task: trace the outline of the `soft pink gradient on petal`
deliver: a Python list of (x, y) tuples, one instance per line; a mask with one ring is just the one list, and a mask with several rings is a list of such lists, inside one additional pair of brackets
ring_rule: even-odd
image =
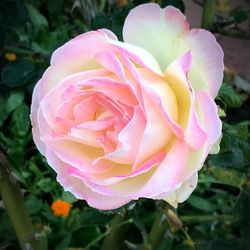
[(133, 165), (133, 169), (137, 169), (143, 162), (149, 159), (159, 152), (165, 149), (170, 140), (173, 135), (170, 126), (166, 122), (164, 115), (161, 112), (158, 107), (148, 95), (147, 93), (143, 93), (144, 102), (146, 114), (146, 125), (141, 139), (139, 144), (137, 153)]
[[(174, 91), (177, 98), (179, 114), (179, 122), (181, 122), (182, 126), (185, 131), (185, 140), (188, 144), (193, 150), (197, 150), (204, 144), (207, 137), (206, 132), (202, 128), (195, 110), (195, 95), (194, 91), (192, 87), (189, 83), (187, 77), (188, 72), (191, 68), (192, 60), (191, 52), (187, 52), (182, 56), (173, 61), (167, 68), (165, 74), (166, 72), (166, 79)], [(184, 101), (186, 97), (188, 100)]]
[(171, 192), (166, 195), (163, 194), (153, 198), (158, 199), (163, 199), (166, 201), (171, 205), (177, 209), (178, 203), (181, 203), (188, 199), (189, 197), (196, 187), (198, 183), (198, 174), (196, 173), (194, 173), (190, 178), (183, 183), (182, 183), (180, 187), (179, 187), (175, 190)]
[(138, 193), (139, 196), (144, 197), (144, 196), (149, 198), (157, 195), (163, 192), (167, 192), (171, 190), (180, 183), (182, 174), (185, 167), (188, 154), (188, 150), (187, 146), (185, 142), (180, 140), (176, 140), (170, 148), (165, 158), (160, 165), (152, 175), (148, 182), (145, 185)]
[(217, 42), (213, 34), (206, 30), (202, 29), (193, 29), (189, 31), (183, 46), (188, 50), (192, 50), (193, 65), (192, 69), (189, 74), (189, 78), (193, 86), (196, 91), (202, 90), (207, 92), (214, 98), (215, 98), (223, 81), (224, 61), (223, 63), (224, 54), (221, 47)]
[(119, 59), (113, 52), (107, 51), (103, 51), (95, 55), (96, 60), (100, 63), (102, 64), (102, 66), (115, 74), (124, 82), (126, 81), (125, 79), (125, 75), (124, 71), (123, 66), (119, 60)]
[(171, 63), (178, 55), (179, 50), (178, 45), (179, 40), (187, 34), (189, 27), (185, 17), (179, 10), (171, 6), (166, 7), (165, 9), (161, 9), (159, 5), (152, 3), (140, 5), (130, 11), (125, 21), (123, 29), (123, 37), (125, 42), (129, 43), (134, 44), (146, 50), (151, 53), (160, 65), (161, 69), (164, 71), (169, 63)]
[(197, 105), (199, 108), (203, 127), (207, 133), (208, 137), (208, 141), (207, 139), (208, 144), (212, 145), (217, 142), (221, 135), (222, 127), (222, 123), (219, 117), (218, 113), (218, 109), (214, 101), (211, 96), (204, 92), (198, 92), (197, 95)]
[(82, 199), (86, 200), (89, 205), (98, 209), (103, 210), (107, 210), (119, 208), (129, 202), (130, 200), (129, 198), (118, 196), (107, 196), (101, 195), (93, 191), (86, 186), (83, 181), (77, 178), (69, 176), (67, 172), (67, 168), (64, 162), (63, 162), (51, 151), (46, 151), (46, 158), (50, 166), (56, 171), (57, 175), (57, 181), (63, 186), (64, 190), (72, 193), (78, 199)]
[(127, 125), (121, 131), (118, 136), (118, 143), (117, 148), (114, 152), (110, 153), (105, 156), (106, 158), (114, 161), (120, 163), (132, 163), (135, 159), (140, 141), (144, 131), (146, 122), (145, 118), (142, 113), (140, 106), (136, 106), (134, 110), (134, 114), (132, 118)]
[(43, 154), (44, 154), (46, 149), (46, 145), (40, 139), (41, 134), (41, 130), (39, 129), (38, 118), (38, 112), (40, 108), (39, 94), (40, 88), (40, 80), (36, 85), (33, 90), (32, 100), (31, 111), (30, 117), (32, 126), (32, 133), (33, 139), (39, 151)]
[(222, 82), (224, 65), (223, 64), (223, 52), (220, 46), (216, 41), (214, 36), (208, 31), (201, 29), (193, 29), (189, 31), (189, 27), (185, 17), (179, 10), (171, 6), (167, 6), (165, 9), (161, 9), (159, 5), (153, 3), (143, 4), (131, 10), (124, 23), (123, 34), (124, 41), (142, 47), (154, 56), (160, 65), (161, 69), (164, 71), (169, 64), (175, 59), (191, 49), (193, 56), (193, 66), (189, 74), (191, 83), (195, 91), (203, 90), (209, 93), (214, 98), (218, 92)]
[(155, 73), (159, 75), (163, 75), (163, 74), (160, 67), (158, 63), (152, 55), (141, 47), (128, 43), (124, 43), (117, 41), (110, 41), (110, 44), (112, 44), (113, 48), (117, 50), (118, 53), (128, 58), (137, 64), (150, 70)]

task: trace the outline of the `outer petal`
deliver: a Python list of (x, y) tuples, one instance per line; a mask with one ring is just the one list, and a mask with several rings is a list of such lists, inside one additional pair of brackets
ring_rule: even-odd
[(195, 173), (187, 180), (176, 190), (170, 193), (164, 198), (163, 199), (169, 203), (171, 205), (177, 209), (178, 203), (181, 203), (188, 199), (188, 198), (196, 187), (198, 182), (198, 175), (199, 174)]
[(162, 70), (165, 71), (167, 65), (173, 61), (179, 54), (179, 44), (180, 40), (188, 31), (189, 27), (185, 17), (179, 10), (175, 8), (170, 6), (165, 8), (164, 10), (160, 8), (160, 6), (156, 4), (151, 3), (141, 5), (131, 10), (125, 21), (123, 29), (123, 37), (125, 42), (134, 44), (141, 47), (145, 49), (153, 55), (159, 63)]
[(84, 182), (74, 177), (68, 175), (67, 170), (67, 165), (63, 162), (51, 151), (47, 149), (46, 157), (50, 166), (56, 171), (57, 175), (57, 181), (63, 186), (65, 190), (70, 192), (77, 198), (86, 200), (89, 205), (98, 209), (105, 210), (114, 209), (118, 208), (127, 203), (132, 199), (124, 197), (116, 196), (109, 196), (101, 195), (93, 191), (85, 186)]
[(207, 93), (203, 92), (198, 92), (197, 95), (197, 106), (199, 109), (203, 127), (207, 133), (208, 137), (208, 144), (211, 145), (215, 144), (219, 139), (221, 135), (222, 125), (221, 121), (218, 114), (218, 109), (214, 101)]
[(189, 27), (185, 17), (178, 9), (169, 6), (162, 10), (157, 4), (144, 4), (133, 9), (126, 18), (123, 30), (124, 42), (131, 43), (137, 45), (145, 49), (153, 55), (159, 63), (162, 70), (164, 71), (169, 64), (175, 59), (187, 51), (191, 50), (193, 55), (193, 66), (190, 72), (191, 83), (195, 91), (196, 90), (203, 90), (209, 93), (212, 97), (215, 97), (221, 84), (223, 75), (223, 52), (220, 46), (216, 41), (214, 37), (210, 32), (200, 29), (194, 29), (189, 31)]
[(38, 113), (40, 101), (39, 96), (39, 92), (40, 80), (34, 88), (32, 97), (32, 101), (31, 112), (30, 117), (32, 125), (32, 131), (33, 139), (39, 151), (40, 151), (43, 155), (46, 149), (46, 146), (40, 139), (41, 134), (38, 123)]
[(106, 50), (113, 50), (110, 46), (109, 41), (113, 40), (113, 38), (115, 42), (116, 38), (112, 31), (102, 30), (87, 32), (71, 40), (65, 44), (54, 51), (51, 58), (51, 66), (48, 68), (43, 76), (41, 84), (42, 84), (41, 92), (40, 96), (44, 96), (46, 94), (54, 87), (58, 84), (60, 80), (71, 74), (95, 69), (101, 68), (101, 65), (96, 61), (95, 56), (96, 54)]
[(179, 123), (185, 131), (185, 140), (188, 144), (193, 150), (198, 150), (205, 142), (207, 135), (205, 131), (202, 128), (195, 110), (195, 95), (192, 87), (189, 83), (187, 78), (187, 74), (191, 66), (191, 52), (188, 52), (183, 55), (175, 60), (167, 67), (166, 74), (166, 82), (170, 85), (176, 96), (178, 106), (179, 114)]
[(193, 87), (196, 91), (203, 90), (207, 92), (214, 98), (215, 98), (222, 83), (223, 77), (224, 64), (223, 62), (224, 54), (219, 44), (217, 43), (215, 38), (212, 33), (203, 29), (191, 29), (186, 38), (183, 42), (183, 52), (187, 50), (192, 50), (193, 65), (192, 69), (189, 74), (189, 78), (191, 82)]

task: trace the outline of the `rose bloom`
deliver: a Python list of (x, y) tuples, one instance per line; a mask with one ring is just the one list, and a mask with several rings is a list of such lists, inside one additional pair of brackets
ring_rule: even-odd
[(221, 124), (214, 99), (221, 85), (223, 74), (223, 52), (211, 33), (202, 29), (190, 29), (185, 17), (178, 9), (168, 6), (164, 10), (154, 3), (139, 6), (131, 10), (125, 21), (123, 32), (124, 42), (119, 42), (111, 31), (104, 29), (85, 33), (71, 40), (59, 48), (52, 54), (51, 65), (34, 88), (31, 110), (34, 140), (39, 150), (46, 158), (49, 164), (57, 172), (57, 181), (77, 198), (86, 200), (90, 206), (104, 210), (117, 208), (131, 201), (143, 197), (155, 199), (163, 199), (174, 206), (187, 199), (196, 186), (198, 177), (197, 172), (201, 169), (208, 154), (221, 135)]

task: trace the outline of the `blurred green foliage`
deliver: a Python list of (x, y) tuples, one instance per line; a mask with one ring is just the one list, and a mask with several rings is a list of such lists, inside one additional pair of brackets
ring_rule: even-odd
[[(32, 90), (35, 84), (49, 64), (49, 57), (53, 50), (71, 38), (86, 31), (105, 27), (114, 31), (121, 40), (121, 33), (124, 20), (130, 9), (137, 5), (147, 1), (127, 1), (126, 5), (118, 8), (116, 4), (109, 4), (105, 1), (98, 5), (98, 1), (91, 1), (93, 13), (87, 17), (85, 12), (90, 13), (79, 1), (13, 0), (0, 0), (0, 64), (1, 70), (0, 95), (0, 145), (7, 154), (24, 191), (26, 204), (36, 229), (44, 236), (44, 248), (57, 250), (66, 249), (99, 249), (104, 237), (111, 232), (110, 223), (116, 214), (130, 214), (127, 223), (129, 228), (122, 249), (144, 249), (143, 245), (150, 249), (153, 234), (152, 226), (159, 211), (164, 212), (171, 208), (163, 202), (141, 199), (122, 208), (114, 211), (104, 212), (88, 207), (84, 201), (78, 201), (69, 193), (64, 191), (56, 181), (56, 175), (36, 149), (32, 139), (29, 117)], [(240, 109), (245, 115), (249, 110), (249, 96), (244, 93), (240, 95), (234, 88), (234, 79), (223, 84), (216, 101), (227, 114), (223, 121), (223, 136), (220, 153), (209, 157), (200, 173), (199, 185), (188, 201), (178, 207), (171, 216), (167, 215), (163, 223), (165, 227), (165, 232), (158, 243), (157, 250), (186, 250), (191, 249), (212, 250), (249, 249), (250, 222), (249, 167), (250, 160), (249, 129), (250, 120), (243, 120), (241, 116), (237, 117), (237, 123), (233, 114)], [(3, 205), (0, 204), (0, 249), (17, 249), (17, 241)], [(54, 216), (50, 205), (57, 199), (62, 199), (73, 204), (73, 208), (66, 218)], [(164, 1), (159, 1), (161, 6), (172, 5), (178, 7), (181, 11), (185, 10), (184, 1)], [(236, 23), (246, 19), (247, 13), (242, 10), (235, 10), (232, 15)], [(8, 61), (5, 57), (5, 53), (14, 53), (18, 58), (14, 61)]]

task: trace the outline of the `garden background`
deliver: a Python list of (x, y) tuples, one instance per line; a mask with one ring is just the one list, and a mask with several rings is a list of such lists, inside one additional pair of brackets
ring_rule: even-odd
[[(249, 136), (250, 114), (250, 4), (249, 0), (236, 1), (222, 0), (185, 0), (165, 0), (155, 1), (163, 7), (173, 5), (185, 13), (192, 27), (203, 27), (214, 33), (224, 49), (225, 55), (225, 71), (223, 84), (216, 101), (224, 111), (222, 115), (223, 125), (223, 137), (219, 154), (209, 156), (204, 167), (199, 173), (199, 185), (188, 200), (176, 209), (164, 202), (144, 199), (131, 203), (117, 210), (105, 212), (88, 207), (85, 201), (78, 201), (69, 193), (64, 191), (56, 181), (56, 175), (36, 149), (32, 139), (29, 115), (32, 91), (35, 84), (48, 66), (51, 52), (70, 39), (86, 31), (101, 28), (109, 28), (122, 40), (121, 32), (124, 20), (131, 8), (148, 1), (76, 0), (0, 0), (0, 64), (1, 70), (0, 93), (0, 190), (3, 201), (12, 203), (10, 193), (15, 197), (11, 218), (23, 215), (22, 194), (32, 225), (27, 228), (16, 229), (24, 249), (53, 249), (57, 250), (68, 249), (74, 250), (87, 249), (128, 249), (169, 250), (176, 249), (227, 250), (250, 249), (250, 182), (249, 175), (250, 151)], [(18, 240), (6, 210), (4, 202), (0, 200), (0, 249), (19, 249)], [(18, 195), (17, 186), (21, 189), (22, 195)], [(13, 190), (8, 187), (11, 182)]]

